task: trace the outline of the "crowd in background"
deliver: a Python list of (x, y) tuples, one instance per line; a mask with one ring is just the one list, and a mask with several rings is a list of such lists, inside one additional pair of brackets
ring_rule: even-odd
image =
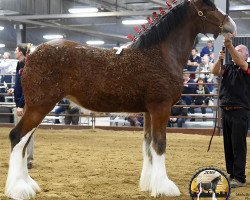
[[(191, 52), (188, 60), (186, 66), (184, 66), (183, 75), (183, 95), (175, 105), (201, 105), (205, 106), (209, 104), (213, 99), (209, 96), (202, 96), (202, 94), (210, 94), (215, 92), (214, 83), (216, 83), (216, 79), (211, 72), (211, 68), (214, 62), (214, 49), (212, 41), (208, 41), (206, 46), (200, 52), (194, 47)], [(10, 58), (10, 53), (6, 52), (3, 54), (3, 58), (0, 63), (0, 93), (1, 102), (4, 102), (4, 95), (1, 95), (2, 93), (6, 93), (8, 89), (12, 87), (12, 83), (16, 80), (14, 80), (15, 69), (17, 61)], [(64, 118), (65, 124), (72, 124), (77, 125), (79, 121), (80, 108), (75, 105), (72, 106), (72, 102), (71, 102), (66, 99), (62, 99), (59, 104), (54, 111), (56, 117), (62, 114), (70, 114)], [(171, 116), (166, 126), (173, 126), (173, 124), (177, 124), (178, 127), (182, 127), (185, 122), (188, 118), (177, 118), (174, 116), (188, 116), (188, 113), (194, 114), (196, 110), (192, 107), (188, 108), (184, 107), (172, 107), (170, 115)], [(126, 117), (126, 119), (130, 124), (132, 126), (143, 126), (143, 114), (131, 114)], [(206, 115), (206, 107), (201, 107), (201, 113)], [(55, 119), (55, 124), (61, 123), (59, 119)], [(200, 96), (189, 96), (189, 94), (197, 94)], [(192, 117), (190, 121), (195, 121)]]
[[(214, 78), (211, 74), (210, 68), (213, 62), (214, 56), (214, 50), (212, 42), (208, 42), (206, 46), (201, 50), (200, 55), (196, 48), (192, 49), (191, 53), (186, 66), (184, 66), (183, 82), (184, 80), (183, 94), (207, 94), (213, 91), (214, 87), (213, 86)], [(3, 58), (0, 63), (0, 93), (7, 93), (8, 88), (11, 88), (13, 84), (15, 76), (14, 76), (16, 68), (17, 61), (10, 59), (10, 53), (6, 52), (3, 54)], [(73, 115), (80, 114), (80, 108), (75, 106), (71, 106), (72, 103), (65, 99), (64, 99), (59, 102), (59, 104), (65, 104), (60, 106), (59, 106), (54, 110), (55, 116), (59, 116), (59, 115), (64, 113)], [(167, 125), (169, 126), (173, 123), (177, 123), (180, 128), (186, 119), (181, 118), (181, 119), (176, 118), (173, 116), (187, 116), (187, 112), (194, 113), (194, 109), (184, 109), (180, 107), (176, 108), (173, 107), (171, 111), (171, 117)], [(180, 105), (208, 105), (208, 98), (202, 97), (202, 96), (193, 98), (190, 96), (184, 96), (175, 104)], [(131, 126), (143, 126), (143, 118), (142, 114), (132, 114), (126, 117)], [(70, 116), (64, 118), (65, 124), (78, 124), (79, 116)], [(55, 124), (61, 123), (59, 119), (55, 119)], [(1, 95), (1, 101), (5, 102), (4, 101), (4, 95)], [(205, 85), (199, 83), (206, 83), (211, 83), (211, 85)], [(206, 113), (206, 109), (202, 108), (202, 113)], [(196, 83), (196, 82), (200, 84), (197, 85), (189, 83)]]

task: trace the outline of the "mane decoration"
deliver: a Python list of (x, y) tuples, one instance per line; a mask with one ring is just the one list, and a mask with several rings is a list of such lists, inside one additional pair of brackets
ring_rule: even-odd
[(127, 38), (131, 41), (133, 42), (131, 46), (133, 48), (139, 48), (148, 47), (152, 45), (152, 44), (156, 44), (163, 40), (168, 36), (170, 31), (174, 29), (176, 26), (180, 24), (184, 17), (187, 12), (187, 1), (183, 1), (183, 2), (177, 5), (176, 6), (177, 0), (172, 0), (172, 4), (167, 0), (166, 4), (168, 11), (164, 10), (161, 6), (159, 9), (159, 15), (156, 11), (152, 13), (152, 17), (147, 17), (147, 19), (148, 23), (146, 24), (141, 25), (141, 27), (135, 26), (134, 29), (137, 34), (137, 36), (130, 34), (128, 34)]

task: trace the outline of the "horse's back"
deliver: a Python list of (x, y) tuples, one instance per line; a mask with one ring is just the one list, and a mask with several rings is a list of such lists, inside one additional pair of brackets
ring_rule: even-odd
[[(141, 112), (146, 111), (146, 101), (151, 102), (157, 101), (159, 102), (167, 100), (173, 101), (181, 90), (183, 84), (179, 81), (179, 77), (170, 78), (170, 74), (164, 63), (159, 59), (153, 59), (154, 54), (160, 54), (159, 50), (140, 51), (136, 51), (132, 49), (125, 49), (121, 55), (116, 55), (114, 50), (91, 47), (76, 42), (65, 40), (55, 40), (40, 45), (29, 57), (28, 63), (26, 67), (23, 79), (24, 91), (27, 97), (27, 104), (35, 104), (35, 96), (43, 98), (51, 98), (56, 102), (65, 96), (74, 96), (81, 105), (92, 110), (106, 112), (110, 111)], [(169, 86), (171, 80), (172, 87), (177, 88), (174, 90), (166, 90)]]

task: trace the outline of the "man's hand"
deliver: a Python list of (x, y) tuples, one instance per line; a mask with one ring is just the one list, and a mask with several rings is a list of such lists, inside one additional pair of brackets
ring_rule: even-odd
[(233, 34), (229, 33), (226, 33), (224, 36), (224, 44), (226, 48), (233, 47), (234, 49), (232, 42)]
[(11, 88), (7, 91), (9, 95), (13, 94), (14, 93), (14, 89), (12, 88)]
[(225, 58), (225, 52), (221, 50), (219, 53), (219, 60), (224, 60)]
[(24, 109), (19, 107), (17, 107), (16, 112), (17, 112), (17, 116), (22, 117), (24, 113)]

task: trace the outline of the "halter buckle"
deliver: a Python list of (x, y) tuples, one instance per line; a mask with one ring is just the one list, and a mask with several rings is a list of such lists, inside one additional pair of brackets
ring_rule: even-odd
[(202, 11), (198, 11), (198, 16), (202, 17), (203, 16), (203, 12)]

